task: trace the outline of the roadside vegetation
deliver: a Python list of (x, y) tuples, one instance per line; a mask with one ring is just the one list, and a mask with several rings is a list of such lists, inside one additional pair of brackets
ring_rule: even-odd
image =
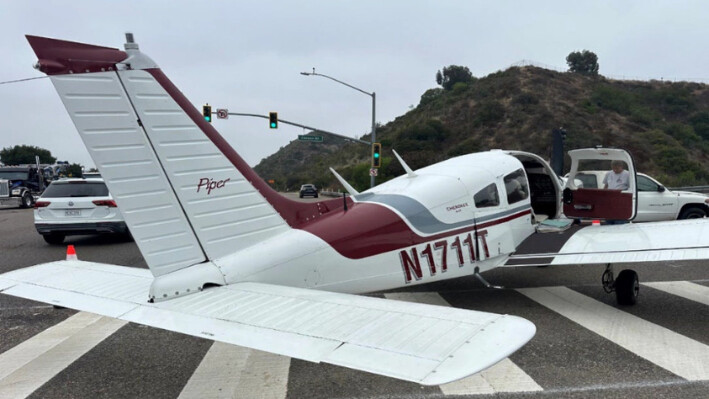
[[(476, 79), (465, 66), (452, 65), (435, 72), (435, 81), (439, 86), (423, 92), (418, 106), (377, 129), (377, 137), (383, 146), (383, 165), (379, 171), (378, 183), (405, 173), (391, 153), (392, 147), (415, 169), (455, 156), (496, 148), (530, 151), (547, 157), (551, 152), (551, 130), (562, 126), (567, 132), (566, 149), (597, 145), (626, 148), (632, 152), (640, 171), (650, 174), (669, 186), (709, 184), (709, 87), (704, 84), (685, 82), (609, 80), (599, 74), (598, 60), (593, 53), (585, 50), (567, 58), (569, 72), (563, 73), (532, 66), (513, 67)], [(324, 144), (293, 142), (260, 163), (255, 169), (266, 180), (273, 179), (278, 189), (291, 189), (304, 183), (313, 183), (320, 187), (338, 189), (339, 185), (328, 169), (331, 165), (356, 188), (362, 191), (369, 186), (369, 147), (327, 137)]]

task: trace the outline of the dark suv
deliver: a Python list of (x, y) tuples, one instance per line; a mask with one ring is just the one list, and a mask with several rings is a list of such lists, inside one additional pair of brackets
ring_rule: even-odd
[(318, 198), (318, 191), (316, 187), (312, 184), (305, 184), (301, 186), (300, 191), (299, 197), (302, 198), (305, 196), (313, 196), (314, 198)]

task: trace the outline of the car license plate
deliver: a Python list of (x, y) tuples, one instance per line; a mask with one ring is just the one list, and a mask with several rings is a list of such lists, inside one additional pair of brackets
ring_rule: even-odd
[(65, 210), (65, 216), (72, 217), (82, 216), (81, 215), (81, 210)]

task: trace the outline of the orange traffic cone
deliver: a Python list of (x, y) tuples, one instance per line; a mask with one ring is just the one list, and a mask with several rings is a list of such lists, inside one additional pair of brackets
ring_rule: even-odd
[(78, 260), (75, 249), (73, 245), (68, 245), (67, 248), (66, 259), (67, 261), (72, 260)]

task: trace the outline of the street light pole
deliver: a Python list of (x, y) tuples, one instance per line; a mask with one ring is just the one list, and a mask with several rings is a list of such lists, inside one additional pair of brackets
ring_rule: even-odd
[[(315, 72), (315, 68), (313, 68), (313, 72), (302, 72), (299, 74), (306, 76), (319, 76), (324, 77), (351, 88), (369, 96), (372, 97), (372, 114), (371, 137), (371, 142), (374, 143), (376, 142), (376, 93), (374, 92), (370, 93), (356, 87), (347, 83), (326, 75)], [(370, 187), (374, 187), (375, 183), (375, 176), (370, 176)]]

